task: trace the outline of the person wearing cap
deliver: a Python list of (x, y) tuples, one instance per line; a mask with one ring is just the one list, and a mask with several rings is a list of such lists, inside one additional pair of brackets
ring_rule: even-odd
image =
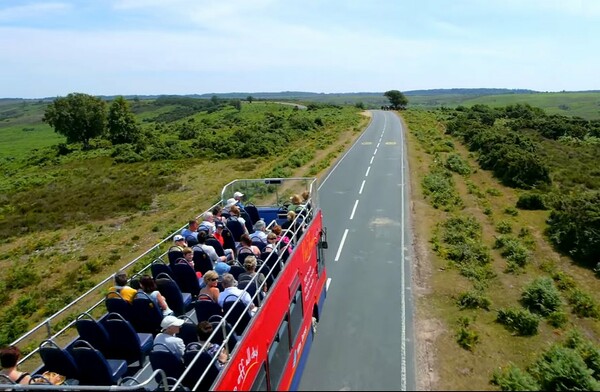
[(183, 250), (187, 245), (187, 244), (184, 237), (183, 236), (178, 234), (173, 237), (173, 239), (174, 245), (169, 248), (169, 252), (174, 251), (178, 251), (182, 252)]
[(229, 272), (231, 268), (231, 266), (226, 263), (222, 261), (218, 261), (215, 265), (214, 270), (219, 276), (220, 277)]
[[(120, 294), (120, 296), (131, 304), (138, 291), (127, 285), (127, 274), (123, 271), (118, 271), (114, 277), (115, 285), (109, 288), (109, 293), (108, 297), (111, 298), (110, 294), (115, 292)], [(111, 296), (115, 296), (114, 294)]]
[(234, 198), (230, 198), (226, 201), (225, 205), (221, 211), (221, 214), (226, 218), (228, 218), (229, 217), (231, 213), (230, 214), (231, 207), (235, 206), (237, 203), (237, 202)]
[(237, 206), (243, 209), (246, 207), (242, 204), (242, 199), (244, 195), (244, 194), (238, 191), (236, 192), (235, 192), (233, 196), (234, 200), (236, 200)]
[[(184, 320), (171, 315), (164, 317), (161, 323), (161, 332), (157, 334), (154, 340), (154, 344), (160, 343), (164, 344), (167, 348), (177, 356), (179, 360), (182, 360), (185, 349), (185, 345), (183, 340), (176, 336), (184, 322)], [(153, 350), (166, 351), (165, 347), (161, 346), (156, 346)]]

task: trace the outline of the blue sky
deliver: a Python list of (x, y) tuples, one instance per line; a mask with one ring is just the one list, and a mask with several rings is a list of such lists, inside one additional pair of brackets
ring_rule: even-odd
[(60, 96), (73, 92), (103, 95), (302, 91), (329, 93), (446, 88), (519, 88), (543, 91), (575, 91), (600, 89), (600, 0), (301, 0), (0, 0), (0, 97), (34, 98)]

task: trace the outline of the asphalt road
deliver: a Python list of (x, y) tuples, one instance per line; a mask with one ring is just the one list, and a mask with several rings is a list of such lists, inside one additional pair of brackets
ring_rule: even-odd
[(299, 390), (416, 390), (410, 264), (412, 253), (409, 211), (409, 184), (402, 125), (395, 113), (377, 110), (372, 112), (372, 122), (357, 141), (320, 184), (320, 200), (328, 233), (329, 247), (326, 251), (326, 265), (330, 281), (327, 298), (308, 361), (300, 385)]

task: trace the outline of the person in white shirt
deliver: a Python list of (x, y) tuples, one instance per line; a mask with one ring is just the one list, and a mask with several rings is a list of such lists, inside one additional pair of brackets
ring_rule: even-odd
[[(181, 360), (182, 360), (185, 349), (185, 345), (182, 339), (175, 336), (180, 330), (181, 324), (182, 326), (185, 321), (174, 316), (165, 316), (162, 321), (161, 324), (162, 331), (155, 336), (154, 340), (154, 344), (161, 343), (163, 344)], [(165, 351), (165, 348), (161, 346), (156, 346), (155, 350)]]
[(224, 306), (225, 300), (226, 298), (228, 302), (236, 301), (239, 297), (242, 303), (247, 306), (250, 305), (249, 310), (252, 316), (257, 309), (255, 305), (252, 302), (251, 296), (246, 292), (238, 288), (237, 287), (237, 282), (232, 274), (228, 273), (224, 273), (222, 279), (222, 284), (224, 289), (219, 295), (219, 305)]

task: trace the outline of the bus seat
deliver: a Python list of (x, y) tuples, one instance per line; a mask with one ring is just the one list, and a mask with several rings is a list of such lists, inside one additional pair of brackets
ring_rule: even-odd
[(153, 278), (155, 279), (157, 278), (159, 274), (164, 273), (172, 277), (173, 274), (171, 268), (161, 260), (157, 258), (151, 265), (151, 273)]
[(179, 287), (182, 292), (190, 293), (192, 297), (197, 297), (200, 290), (200, 288), (197, 276), (193, 268), (186, 263), (179, 263), (171, 266), (173, 273), (173, 278)]
[[(198, 343), (192, 343), (187, 346), (184, 355), (184, 363), (190, 370), (182, 382), (185, 387), (195, 390), (210, 390), (212, 385), (219, 373), (219, 370), (216, 365), (216, 360), (211, 366), (212, 357), (204, 351), (201, 351), (201, 345)], [(207, 374), (199, 385), (198, 389), (194, 389), (195, 385), (207, 368), (209, 368)], [(199, 358), (191, 366), (192, 360), (199, 354)]]
[(142, 367), (145, 357), (152, 348), (153, 338), (152, 334), (148, 333), (137, 333), (129, 322), (116, 313), (112, 313), (107, 316), (104, 322), (110, 338), (110, 354), (107, 358), (114, 358), (125, 359), (130, 364), (138, 361)]
[[(193, 306), (195, 310), (197, 320), (198, 324), (199, 322), (208, 320), (211, 316), (216, 315), (221, 315), (223, 314), (221, 306), (215, 302), (209, 297), (205, 294), (201, 294), (198, 300), (193, 302)], [(203, 296), (208, 297), (208, 299), (204, 298)]]
[(83, 312), (76, 318), (76, 327), (80, 339), (88, 342), (93, 347), (97, 349), (106, 356), (109, 354), (110, 348), (110, 338), (108, 333), (103, 324), (95, 319), (87, 312)]
[[(179, 378), (185, 369), (183, 361), (177, 357), (177, 355), (171, 351), (169, 347), (162, 343), (155, 343), (153, 346), (149, 354), (149, 359), (153, 370), (162, 369), (165, 373), (167, 377), (171, 377), (177, 379)], [(156, 381), (160, 383), (160, 376), (156, 376)]]
[(155, 280), (157, 288), (162, 295), (164, 296), (169, 308), (173, 310), (176, 316), (183, 315), (191, 304), (191, 293), (182, 293), (176, 282), (168, 274), (161, 273)]
[(131, 323), (135, 331), (141, 333), (148, 333), (154, 335), (160, 331), (160, 324), (163, 317), (162, 310), (158, 308), (154, 302), (146, 292), (139, 291), (133, 301), (132, 306)]
[(68, 379), (79, 379), (81, 375), (80, 373), (80, 369), (76, 360), (69, 351), (58, 346), (54, 341), (49, 339), (42, 341), (39, 347), (39, 353), (46, 370), (58, 373), (64, 376)]
[(79, 385), (89, 385), (108, 386), (117, 384), (119, 380), (127, 371), (127, 361), (120, 359), (111, 359), (107, 360), (99, 351), (95, 349), (86, 341), (81, 340), (76, 342), (73, 348), (73, 355), (77, 363), (86, 365), (81, 367), (81, 371), (79, 381)]

